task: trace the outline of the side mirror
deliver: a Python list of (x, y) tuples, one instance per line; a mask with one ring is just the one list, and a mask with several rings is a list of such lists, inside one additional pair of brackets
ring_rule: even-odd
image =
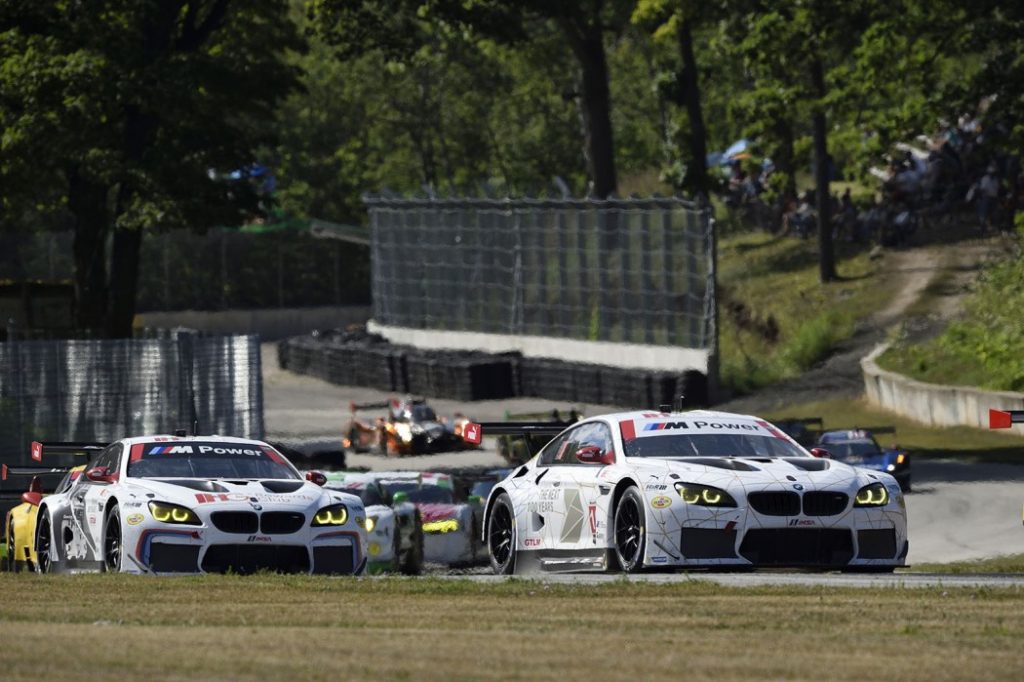
[(307, 471), (305, 475), (305, 480), (309, 481), (321, 487), (323, 487), (327, 482), (327, 477), (321, 471)]
[(403, 491), (394, 493), (392, 500), (392, 504), (395, 505), (407, 502), (409, 498), (408, 497), (408, 493)]
[(95, 467), (86, 471), (86, 478), (90, 481), (98, 483), (110, 483), (116, 480), (115, 475), (110, 473), (108, 467)]
[(600, 464), (607, 465), (613, 463), (614, 459), (613, 455), (604, 451), (599, 447), (595, 445), (587, 445), (579, 448), (576, 453), (576, 459), (580, 462), (586, 464)]
[(29, 504), (29, 505), (38, 507), (40, 504), (42, 498), (42, 494), (37, 492), (24, 492), (21, 497), (22, 502)]
[(831, 453), (826, 449), (818, 447), (810, 448), (810, 452), (814, 457), (826, 459), (831, 459), (832, 457)]

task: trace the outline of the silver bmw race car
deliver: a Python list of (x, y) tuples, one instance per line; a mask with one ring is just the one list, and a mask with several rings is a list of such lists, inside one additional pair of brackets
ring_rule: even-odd
[[(888, 572), (904, 564), (908, 549), (905, 503), (898, 482), (888, 473), (859, 469), (831, 459), (825, 450), (808, 451), (770, 423), (757, 417), (711, 411), (685, 412), (629, 412), (592, 417), (561, 430), (531, 461), (515, 469), (492, 490), (486, 503), (483, 536), (494, 572), (617, 570), (631, 572), (647, 568), (692, 568), (787, 567)], [(551, 425), (540, 423), (467, 424), (465, 436), (478, 442), (482, 434), (543, 433)]]
[[(122, 439), (107, 446), (68, 490), (41, 499), (36, 526), (35, 544), (38, 571), (93, 570), (150, 573), (252, 572), (260, 570), (325, 574), (360, 574), (365, 570), (366, 542), (364, 506), (358, 496), (323, 489), (324, 475), (311, 472), (305, 479), (276, 449), (261, 441), (214, 436), (149, 436)], [(34, 444), (33, 454), (44, 460), (47, 443)]]

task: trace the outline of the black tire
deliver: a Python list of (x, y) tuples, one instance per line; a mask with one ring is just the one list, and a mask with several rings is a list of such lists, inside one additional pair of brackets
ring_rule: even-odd
[(414, 516), (413, 522), (414, 526), (412, 533), (412, 546), (407, 552), (402, 563), (401, 572), (406, 575), (418, 575), (422, 573), (423, 559), (424, 554), (423, 545), (423, 537), (421, 517), (418, 512)]
[(516, 532), (514, 511), (509, 496), (503, 492), (495, 500), (492, 506), (486, 523), (487, 533), (487, 547), (490, 564), (494, 573), (500, 575), (509, 575), (514, 573), (516, 561)]
[(621, 570), (626, 573), (633, 573), (642, 570), (646, 540), (646, 521), (642, 495), (636, 487), (631, 486), (624, 491), (616, 504), (613, 528), (613, 551)]
[(388, 437), (386, 432), (382, 429), (379, 430), (377, 449), (378, 447), (378, 453), (385, 456), (389, 455), (388, 448)]
[(104, 526), (103, 547), (102, 568), (103, 572), (119, 572), (122, 566), (123, 556), (122, 533), (118, 505), (114, 504), (107, 513)]
[(15, 560), (14, 527), (12, 522), (7, 529), (6, 540), (6, 556), (4, 560), (4, 564), (3, 569), (12, 572), (17, 572), (18, 570), (17, 562)]
[(52, 549), (53, 537), (50, 522), (49, 515), (44, 512), (38, 520), (35, 543), (37, 556), (36, 571), (40, 573), (50, 573), (52, 570)]

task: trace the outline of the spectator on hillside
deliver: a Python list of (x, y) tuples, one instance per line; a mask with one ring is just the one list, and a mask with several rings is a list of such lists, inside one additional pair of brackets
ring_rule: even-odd
[(995, 164), (990, 164), (985, 174), (972, 188), (973, 198), (976, 203), (977, 214), (979, 221), (979, 226), (982, 231), (988, 230), (991, 225), (992, 214), (998, 202), (1000, 190), (1000, 184)]

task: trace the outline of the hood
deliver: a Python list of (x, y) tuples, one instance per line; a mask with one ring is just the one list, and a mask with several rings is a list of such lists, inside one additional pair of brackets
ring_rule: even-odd
[(638, 472), (653, 479), (667, 478), (684, 482), (706, 483), (720, 487), (735, 484), (747, 487), (762, 485), (767, 486), (778, 485), (789, 490), (798, 484), (809, 490), (829, 488), (851, 488), (863, 485), (861, 478), (868, 475), (860, 473), (857, 469), (839, 461), (813, 458), (725, 458), (705, 457), (703, 458), (641, 461), (637, 466)]
[(422, 503), (416, 505), (420, 513), (423, 523), (427, 523), (432, 522), (458, 518), (461, 505), (442, 503)]
[(154, 499), (193, 506), (211, 504), (240, 503), (272, 504), (277, 508), (303, 510), (327, 504), (334, 498), (353, 498), (349, 494), (333, 491), (329, 492), (311, 482), (291, 479), (241, 480), (201, 479), (171, 479), (129, 479), (127, 490), (131, 493), (141, 493)]

